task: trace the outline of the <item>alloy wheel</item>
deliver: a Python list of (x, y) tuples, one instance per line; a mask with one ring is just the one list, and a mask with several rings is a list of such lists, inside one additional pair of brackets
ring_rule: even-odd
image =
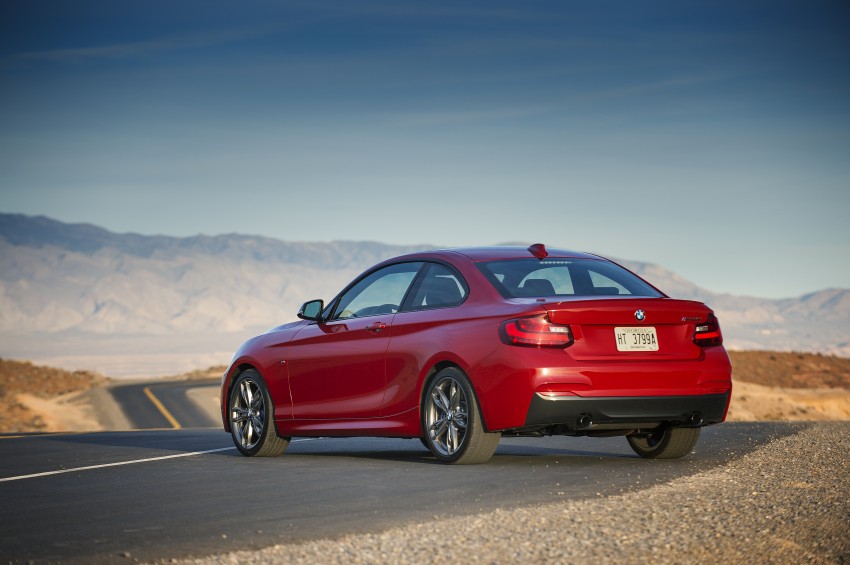
[(236, 433), (240, 445), (245, 449), (253, 449), (261, 439), (264, 431), (265, 413), (265, 404), (262, 391), (257, 383), (249, 377), (240, 381), (233, 397), (231, 412), (231, 424)]
[(425, 423), (430, 440), (436, 451), (445, 456), (451, 456), (461, 449), (468, 430), (468, 401), (462, 385), (452, 377), (446, 376), (439, 381), (433, 386), (427, 406)]

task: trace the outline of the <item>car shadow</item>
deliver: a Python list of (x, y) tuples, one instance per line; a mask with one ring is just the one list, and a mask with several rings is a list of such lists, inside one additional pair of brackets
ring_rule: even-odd
[[(109, 447), (113, 455), (135, 456), (134, 451), (145, 452), (143, 456), (204, 452), (204, 456), (244, 458), (235, 448), (230, 437), (219, 428), (194, 428), (190, 429), (177, 429), (93, 432), (89, 433), (17, 434), (24, 441), (70, 443)], [(636, 460), (640, 459), (628, 446), (624, 438), (595, 438), (590, 447), (574, 445), (584, 438), (521, 438), (505, 437), (488, 465), (508, 465), (597, 460)], [(333, 458), (443, 465), (416, 439), (377, 438), (294, 438), (283, 459)], [(696, 456), (704, 449), (722, 458), (736, 457), (755, 450), (772, 439), (795, 433), (805, 428), (805, 423), (771, 423), (759, 422), (727, 424), (706, 429), (696, 449)], [(693, 459), (693, 454), (682, 460)]]

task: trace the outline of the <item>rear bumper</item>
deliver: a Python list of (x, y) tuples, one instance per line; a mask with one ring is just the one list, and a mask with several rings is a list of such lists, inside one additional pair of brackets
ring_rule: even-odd
[(555, 396), (551, 397), (535, 394), (531, 402), (524, 427), (530, 429), (556, 425), (579, 430), (630, 429), (664, 424), (700, 426), (722, 422), (725, 418), (731, 392), (726, 393), (686, 396), (604, 397)]

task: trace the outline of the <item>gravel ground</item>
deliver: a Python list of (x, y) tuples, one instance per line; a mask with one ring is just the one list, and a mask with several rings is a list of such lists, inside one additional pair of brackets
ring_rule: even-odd
[[(216, 564), (274, 563), (329, 564), (455, 562), (492, 563), (565, 563), (585, 561), (631, 563), (825, 563), (850, 564), (850, 422), (815, 424), (792, 436), (779, 439), (750, 454), (723, 467), (633, 493), (602, 498), (494, 511), (466, 517), (443, 517), (427, 522), (406, 525), (379, 533), (276, 546), (257, 551), (246, 551), (171, 563)], [(663, 465), (663, 460), (647, 463)]]

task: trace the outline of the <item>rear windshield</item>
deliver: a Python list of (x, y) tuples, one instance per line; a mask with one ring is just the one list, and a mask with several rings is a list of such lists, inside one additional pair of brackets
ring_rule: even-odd
[(525, 259), (478, 263), (478, 267), (502, 295), (507, 298), (565, 296), (589, 297), (612, 296), (659, 297), (663, 295), (637, 276), (617, 265), (603, 260), (587, 259), (553, 259), (547, 260)]

